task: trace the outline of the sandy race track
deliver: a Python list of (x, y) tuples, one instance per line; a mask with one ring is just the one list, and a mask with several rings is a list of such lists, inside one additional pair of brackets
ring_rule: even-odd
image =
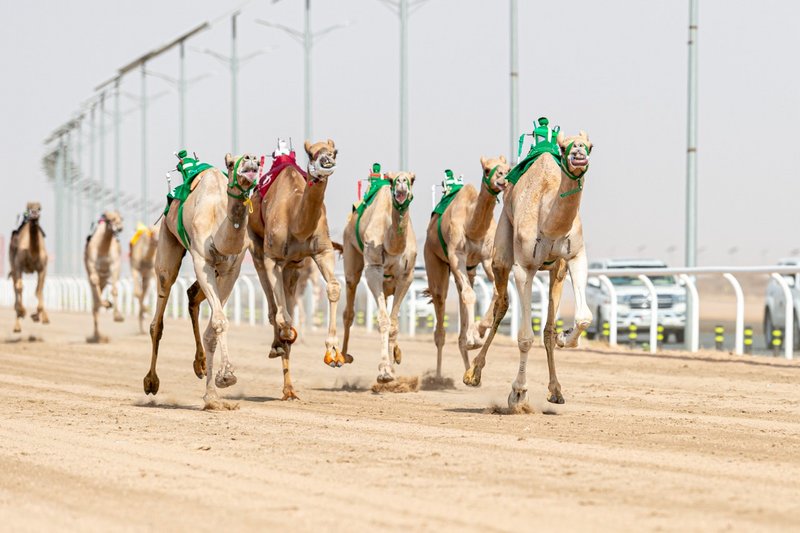
[[(261, 328), (233, 327), (229, 343), (240, 383), (222, 395), (239, 403), (236, 411), (201, 411), (203, 387), (192, 372), (193, 347), (188, 322), (167, 322), (160, 364), (161, 391), (154, 400), (141, 391), (149, 360), (149, 337), (136, 335), (133, 320), (119, 325), (102, 316), (111, 345), (86, 345), (91, 319), (86, 315), (53, 314), (50, 327), (23, 325), (44, 337), (44, 342), (14, 342), (9, 334), (0, 345), (0, 519), (2, 530), (258, 530), (337, 531), (552, 530), (783, 530), (800, 528), (800, 365), (762, 357), (658, 355), (605, 350), (560, 351), (557, 356), (566, 405), (546, 405), (546, 367), (540, 347), (531, 356), (529, 392), (534, 414), (507, 416), (490, 413), (491, 404), (504, 404), (517, 365), (515, 345), (503, 338), (490, 355), (481, 389), (469, 390), (460, 383), (462, 367), (456, 349), (448, 347), (445, 370), (457, 382), (456, 390), (378, 395), (367, 390), (377, 373), (376, 337), (357, 331), (352, 366), (335, 371), (322, 365), (323, 336), (306, 335), (293, 354), (293, 375), (301, 402), (281, 403), (281, 362), (264, 357), (271, 335)], [(402, 375), (419, 375), (434, 366), (435, 352), (428, 336), (405, 342)], [(4, 329), (10, 332), (12, 311), (5, 309)]]

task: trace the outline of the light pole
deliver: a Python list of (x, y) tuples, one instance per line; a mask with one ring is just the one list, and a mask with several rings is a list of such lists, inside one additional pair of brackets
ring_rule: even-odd
[[(90, 180), (95, 180), (95, 143), (96, 137), (95, 108), (95, 104), (92, 104), (90, 112), (89, 145), (89, 174), (88, 176)], [(92, 218), (93, 217), (97, 216), (97, 207), (93, 199), (89, 204)]]
[[(141, 196), (144, 205), (148, 198), (147, 160), (147, 103), (146, 80), (146, 62), (141, 62), (141, 89), (140, 98), (141, 120)], [(147, 215), (146, 208), (143, 208), (141, 213), (142, 221), (145, 221)]]
[(518, 127), (518, 26), (517, 22), (518, 6), (517, 0), (510, 0), (510, 30), (509, 34), (510, 40), (510, 156), (509, 161), (513, 162), (517, 160), (517, 138), (519, 134)]
[(302, 32), (284, 25), (258, 19), (254, 22), (281, 30), (297, 41), (303, 47), (304, 55), (304, 135), (305, 139), (312, 141), (313, 130), (312, 107), (312, 71), (311, 67), (312, 59), (312, 50), (316, 40), (337, 29), (346, 27), (350, 24), (349, 20), (340, 24), (334, 24), (315, 33), (311, 32), (310, 11), (310, 0), (304, 0), (304, 28)]
[(687, 141), (686, 212), (686, 267), (692, 267), (696, 265), (697, 253), (697, 117), (697, 29), (699, 0), (689, 0), (688, 83)]
[(120, 112), (120, 77), (117, 77), (114, 84), (114, 93), (115, 97), (114, 106), (114, 189), (115, 193), (114, 206), (115, 210), (119, 211), (120, 207), (119, 197), (121, 192), (121, 188), (120, 137), (120, 123), (121, 119)]
[(408, 31), (407, 27), (409, 15), (429, 0), (379, 0), (399, 16), (400, 24), (400, 140), (400, 168), (404, 170), (408, 169), (408, 87)]
[[(100, 144), (99, 149), (99, 173), (98, 180), (103, 187), (106, 179), (105, 172), (106, 167), (105, 164), (105, 147), (106, 143), (105, 132), (105, 91), (100, 93), (99, 110), (99, 140)], [(104, 209), (105, 205), (100, 207)]]
[(179, 131), (178, 148), (186, 148), (185, 139), (185, 125), (186, 121), (185, 112), (185, 101), (187, 88), (194, 83), (210, 76), (210, 74), (203, 74), (195, 77), (187, 81), (183, 77), (182, 71), (181, 76), (177, 79), (159, 72), (148, 70), (146, 73), (167, 82), (177, 90), (179, 99)]

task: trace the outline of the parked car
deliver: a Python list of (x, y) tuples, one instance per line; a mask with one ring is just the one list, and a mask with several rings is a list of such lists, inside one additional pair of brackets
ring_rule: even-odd
[[(773, 336), (773, 330), (781, 330), (781, 336), (785, 335), (786, 304), (782, 288), (775, 279), (770, 278), (766, 292), (764, 315), (764, 330), (767, 349), (772, 346)], [(794, 305), (794, 328), (793, 339), (794, 349), (800, 349), (800, 327), (798, 327), (798, 313), (800, 313), (800, 274), (784, 274), (783, 276), (790, 288)], [(778, 261), (778, 266), (800, 266), (800, 258), (789, 258)]]
[[(617, 324), (618, 332), (627, 332), (632, 323), (640, 330), (649, 328), (651, 317), (651, 300), (648, 289), (638, 277), (618, 276), (608, 276), (615, 289), (617, 300)], [(664, 337), (667, 342), (672, 336), (678, 344), (684, 342), (684, 334), (686, 323), (686, 289), (679, 285), (675, 275), (648, 276), (655, 287), (658, 300), (658, 324), (664, 327)], [(587, 303), (594, 316), (592, 325), (587, 333), (591, 338), (602, 330), (603, 323), (609, 320), (611, 305), (609, 292), (597, 276), (590, 276), (588, 280), (587, 293)], [(607, 259), (590, 263), (589, 269), (621, 269), (666, 268), (666, 264), (660, 260), (650, 259)]]

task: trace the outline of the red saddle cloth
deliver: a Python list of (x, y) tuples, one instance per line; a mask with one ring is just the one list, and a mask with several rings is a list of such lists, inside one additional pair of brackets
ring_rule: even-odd
[(300, 173), (307, 180), (307, 173), (299, 167), (296, 161), (296, 155), (293, 150), (289, 155), (280, 155), (274, 159), (271, 168), (264, 174), (260, 177), (257, 187), (262, 200), (266, 195), (268, 190), (283, 169), (288, 167), (292, 167)]

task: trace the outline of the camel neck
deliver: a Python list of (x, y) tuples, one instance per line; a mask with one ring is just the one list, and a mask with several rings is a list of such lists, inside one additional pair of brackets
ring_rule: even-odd
[(237, 198), (227, 195), (226, 216), (222, 223), (217, 230), (212, 239), (214, 248), (222, 255), (235, 255), (241, 253), (243, 247), (246, 232), (248, 208), (246, 207), (242, 198)]
[(409, 209), (406, 209), (401, 212), (393, 205), (391, 209), (391, 221), (385, 232), (384, 241), (384, 250), (390, 255), (400, 255), (405, 249), (407, 241), (407, 235), (409, 223)]
[(307, 240), (314, 232), (319, 222), (323, 215), (325, 193), (327, 186), (327, 180), (313, 182), (309, 176), (309, 180), (305, 186), (299, 207), (292, 221), (290, 229), (293, 236), (299, 240)]
[(103, 226), (100, 230), (102, 232), (100, 236), (100, 241), (98, 249), (98, 255), (108, 255), (111, 244), (114, 237), (114, 233), (106, 222), (102, 222)]
[(482, 184), (471, 215), (467, 222), (465, 230), (465, 234), (467, 238), (473, 241), (481, 241), (486, 235), (492, 222), (494, 210), (497, 203), (497, 196), (490, 193), (485, 184)]
[(27, 224), (29, 233), (29, 249), (32, 256), (34, 257), (38, 256), (41, 245), (41, 238), (38, 221), (34, 220), (30, 220)]
[(582, 196), (582, 191), (572, 192), (576, 187), (576, 181), (570, 178), (563, 170), (560, 170), (561, 180), (558, 192), (554, 198), (552, 206), (542, 227), (542, 232), (547, 236), (553, 236), (553, 237), (565, 235), (569, 232), (578, 213)]

